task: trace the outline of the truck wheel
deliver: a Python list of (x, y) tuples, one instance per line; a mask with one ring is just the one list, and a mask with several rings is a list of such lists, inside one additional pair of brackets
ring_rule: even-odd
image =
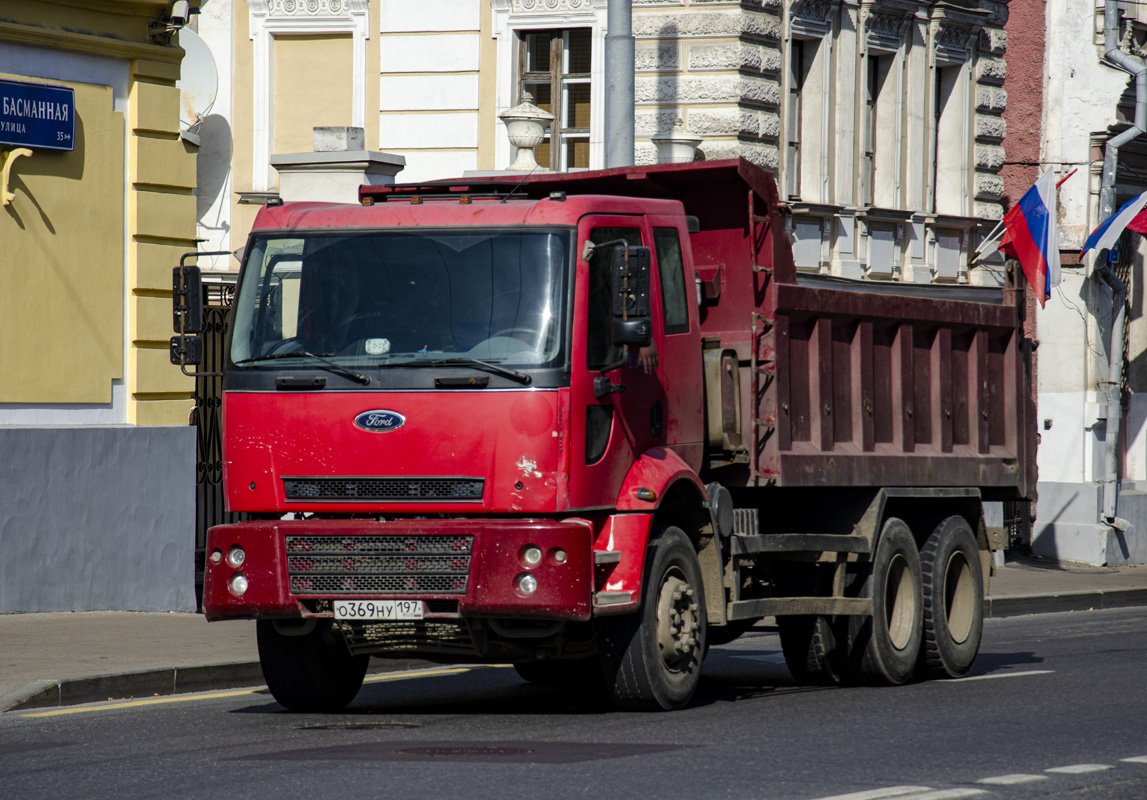
[(831, 620), (823, 615), (801, 615), (797, 616), (781, 616), (777, 618), (780, 639), (786, 664), (795, 682), (799, 685), (836, 685), (841, 681), (840, 657)]
[(918, 672), (927, 677), (962, 677), (969, 671), (977, 655), (982, 632), (984, 591), (983, 578), (975, 536), (967, 523), (961, 516), (952, 516), (940, 523), (925, 543), (920, 552), (923, 581), (923, 643)]
[(668, 526), (656, 528), (646, 557), (646, 568), (641, 608), (636, 614), (598, 619), (598, 630), (601, 664), (607, 689), (616, 707), (638, 710), (669, 710), (684, 707), (692, 697), (698, 684), (706, 643), (706, 613), (700, 567), (696, 553), (688, 537), (677, 527)]
[(900, 685), (910, 678), (916, 665), (923, 637), (921, 571), (920, 557), (911, 531), (901, 519), (889, 518), (884, 524), (872, 560), (864, 565), (853, 586), (856, 596), (872, 598), (872, 617), (855, 616), (849, 617), (846, 677), (851, 682), (891, 685)]
[(271, 620), (258, 620), (257, 625), (257, 641), (262, 672), (272, 695), (279, 704), (292, 711), (303, 712), (332, 712), (340, 710), (352, 701), (361, 687), (369, 661), (369, 656), (351, 654), (339, 635), (327, 624), (321, 623), (305, 635), (286, 636), (278, 632)]

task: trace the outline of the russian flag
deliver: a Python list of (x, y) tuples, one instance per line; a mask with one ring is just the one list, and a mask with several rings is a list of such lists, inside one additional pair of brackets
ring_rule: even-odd
[(1005, 232), (999, 244), (999, 251), (1018, 260), (1042, 307), (1054, 286), (1061, 281), (1057, 226), (1056, 187), (1051, 169), (1043, 173), (1037, 181), (1007, 213), (1004, 218)]
[[(1105, 220), (1090, 234), (1080, 254), (1081, 256), (1090, 249), (1105, 250), (1112, 249), (1122, 232), (1129, 227), (1138, 233), (1143, 221), (1136, 219), (1141, 216), (1140, 211), (1147, 202), (1147, 191), (1130, 200), (1126, 203), (1113, 215)], [(1138, 224), (1132, 226), (1133, 221)]]

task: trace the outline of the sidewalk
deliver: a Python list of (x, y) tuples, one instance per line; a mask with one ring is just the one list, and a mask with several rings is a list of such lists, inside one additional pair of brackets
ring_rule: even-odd
[[(0, 711), (82, 703), (115, 698), (137, 697), (261, 685), (262, 677), (258, 666), (254, 622), (245, 620), (208, 623), (198, 614), (111, 612), (0, 615)], [(1147, 566), (1110, 568), (1053, 562), (1043, 559), (1012, 560), (992, 577), (984, 615), (990, 617), (1147, 605)], [(430, 666), (426, 662), (374, 659), (371, 670), (388, 671)]]

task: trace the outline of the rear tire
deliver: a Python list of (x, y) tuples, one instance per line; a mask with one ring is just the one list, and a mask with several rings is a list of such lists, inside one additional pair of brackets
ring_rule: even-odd
[(920, 557), (911, 530), (901, 519), (889, 518), (884, 524), (871, 561), (863, 565), (852, 590), (856, 596), (872, 598), (872, 616), (851, 616), (848, 622), (848, 647), (846, 674), (847, 681), (881, 685), (900, 685), (911, 677), (916, 666), (923, 636), (923, 607)]
[(841, 683), (841, 657), (837, 647), (837, 640), (831, 619), (822, 615), (802, 615), (798, 616), (782, 616), (777, 619), (781, 643), (785, 661), (794, 680), (799, 685), (827, 686)]
[(361, 687), (369, 661), (369, 655), (354, 656), (350, 653), (340, 635), (333, 631), (329, 623), (320, 623), (306, 635), (286, 636), (276, 630), (273, 621), (260, 619), (257, 623), (257, 640), (261, 668), (268, 687), (277, 702), (289, 710), (299, 712), (332, 712), (341, 710), (353, 700)]
[(920, 656), (918, 673), (925, 677), (940, 678), (958, 678), (967, 674), (976, 659), (982, 633), (984, 592), (983, 577), (976, 540), (968, 523), (962, 517), (952, 516), (940, 523), (925, 543), (920, 552), (923, 582), (923, 646)]
[(598, 622), (601, 667), (610, 696), (617, 707), (636, 710), (669, 710), (683, 707), (690, 701), (697, 687), (706, 646), (706, 613), (700, 565), (692, 543), (679, 528), (670, 526), (656, 528), (646, 555), (646, 566), (640, 610), (636, 614), (601, 618)]

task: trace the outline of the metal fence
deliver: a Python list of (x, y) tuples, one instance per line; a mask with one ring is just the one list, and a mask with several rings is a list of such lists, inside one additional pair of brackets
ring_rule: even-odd
[[(240, 520), (243, 515), (227, 512), (225, 505), (222, 478), (223, 467), (222, 434), (222, 378), (218, 376), (196, 377), (193, 418), (197, 431), (195, 586), (197, 605), (201, 608), (207, 532), (211, 526)], [(222, 372), (225, 341), (235, 286), (230, 282), (204, 284), (204, 300), (203, 363), (198, 370), (204, 372)]]

